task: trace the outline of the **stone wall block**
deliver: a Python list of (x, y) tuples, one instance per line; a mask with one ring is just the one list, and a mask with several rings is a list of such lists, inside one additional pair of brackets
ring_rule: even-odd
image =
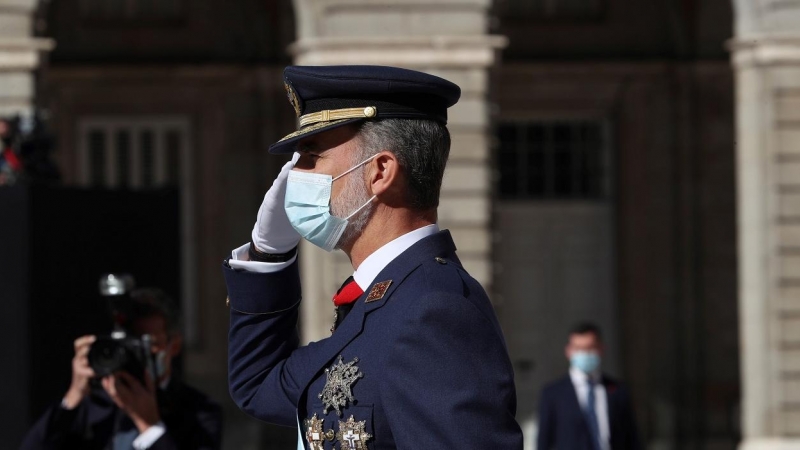
[(38, 0), (0, 0), (0, 12), (4, 10), (6, 11), (25, 12), (29, 13), (33, 11), (36, 7)]
[(448, 124), (461, 127), (466, 126), (480, 128), (488, 126), (488, 114), (486, 102), (482, 99), (462, 99), (448, 111)]
[(0, 37), (16, 37), (14, 38), (28, 37), (31, 32), (31, 28), (32, 20), (30, 16), (22, 14), (0, 14)]
[(785, 224), (777, 226), (777, 236), (782, 246), (787, 246), (800, 248), (800, 225), (792, 224)]
[(794, 404), (785, 406), (781, 414), (784, 422), (782, 432), (782, 434), (788, 438), (793, 437), (796, 439), (792, 440), (783, 440), (770, 446), (764, 446), (762, 450), (767, 450), (771, 449), (778, 450), (785, 450), (796, 449), (800, 444), (800, 440), (798, 440), (796, 436), (800, 436), (800, 405)]
[[(780, 323), (781, 330), (780, 334), (782, 343), (794, 346), (800, 345), (800, 317), (796, 314), (788, 314), (783, 317)], [(800, 380), (795, 380), (796, 384), (790, 385), (797, 389), (798, 400), (800, 400)]]
[(470, 161), (479, 163), (488, 164), (488, 160), (490, 155), (489, 146), (489, 139), (485, 133), (480, 131), (465, 131), (457, 130), (457, 127), (449, 127), (451, 130), (451, 148), (448, 165), (458, 161)]
[(437, 9), (421, 12), (410, 12), (397, 7), (386, 7), (363, 10), (333, 10), (323, 21), (323, 25), (326, 35), (332, 37), (372, 37), (378, 35), (383, 37), (398, 36), (428, 36), (432, 34), (449, 35), (471, 35), (482, 32), (486, 27), (485, 19), (478, 14), (472, 12), (452, 11)]
[(452, 223), (454, 225), (488, 225), (489, 221), (489, 199), (481, 197), (469, 197), (465, 198), (451, 197), (443, 197), (440, 202), (439, 211), (439, 220), (442, 222)]
[(18, 73), (10, 72), (8, 73), (0, 72), (0, 101), (5, 98), (14, 99), (33, 97), (33, 83), (32, 76), (27, 73)]
[(780, 267), (780, 278), (795, 278), (800, 280), (800, 256), (785, 256), (781, 258), (779, 263)]
[(779, 152), (783, 154), (800, 154), (800, 128), (788, 127), (780, 127), (776, 133), (777, 147)]
[(775, 99), (775, 115), (776, 119), (779, 123), (790, 122), (800, 122), (800, 96), (796, 95), (784, 95)]
[(789, 161), (778, 164), (778, 183), (789, 185), (800, 185), (800, 161), (795, 161), (787, 162)]
[(795, 374), (800, 375), (800, 349), (793, 349), (791, 350), (785, 350), (783, 353), (783, 368), (784, 372), (791, 374)]
[(775, 301), (775, 307), (787, 311), (794, 313), (800, 311), (800, 286), (790, 282), (790, 283), (779, 284), (775, 289), (776, 296)]
[(468, 164), (451, 164), (447, 166), (444, 176), (442, 188), (442, 193), (485, 193), (490, 189), (489, 182), (489, 174), (488, 167), (484, 165)]
[(485, 95), (488, 88), (488, 75), (486, 71), (482, 69), (443, 69), (435, 68), (426, 72), (448, 80), (456, 84), (461, 88), (462, 96), (475, 96)]
[(778, 215), (782, 218), (800, 218), (800, 194), (790, 193), (785, 193), (778, 196)]

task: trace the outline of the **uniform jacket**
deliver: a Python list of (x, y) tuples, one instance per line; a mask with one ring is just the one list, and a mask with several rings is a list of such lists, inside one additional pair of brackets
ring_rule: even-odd
[[(364, 431), (372, 437), (342, 448), (397, 449), (522, 449), (522, 434), (515, 419), (516, 399), (512, 369), (500, 327), (484, 290), (460, 265), (450, 233), (445, 230), (419, 241), (389, 263), (373, 282), (373, 286), (391, 281), (383, 294), (370, 296), (369, 287), (355, 303), (351, 312), (329, 338), (298, 348), (297, 322), (300, 291), (297, 263), (279, 272), (266, 275), (225, 269), (231, 312), (229, 343), (229, 384), (233, 399), (246, 413), (265, 421), (296, 428), (298, 422), (305, 433), (304, 419), (322, 419), (322, 430), (331, 438), (352, 415), (356, 423), (363, 421)], [(326, 371), (339, 362), (346, 364), (353, 362), (361, 376), (348, 385), (354, 398), (341, 408), (341, 418), (333, 408), (325, 413), (322, 392), (327, 380)], [(306, 449), (340, 448), (340, 440), (327, 439), (313, 446), (305, 441)]]
[[(25, 437), (20, 450), (110, 450), (113, 446), (113, 436), (115, 431), (132, 423), (103, 391), (99, 390), (85, 399), (74, 410), (64, 410), (59, 403), (52, 405), (39, 419)], [(159, 393), (159, 402), (161, 415), (167, 431), (151, 446), (149, 450), (215, 450), (221, 447), (222, 417), (221, 408), (202, 393), (174, 379), (165, 391)]]
[[(588, 423), (582, 410), (571, 378), (567, 375), (546, 386), (542, 391), (540, 398), (537, 450), (593, 450)], [(604, 375), (601, 379), (607, 394), (611, 450), (640, 450), (635, 421), (627, 388), (623, 385)]]

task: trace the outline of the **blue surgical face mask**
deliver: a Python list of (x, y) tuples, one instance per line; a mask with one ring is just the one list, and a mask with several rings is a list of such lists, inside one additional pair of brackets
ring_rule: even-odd
[(594, 372), (600, 367), (601, 359), (598, 353), (593, 351), (576, 351), (571, 354), (570, 360), (571, 366), (587, 374), (590, 374)]
[(300, 172), (292, 170), (288, 175), (284, 206), (289, 220), (294, 229), (304, 238), (313, 244), (329, 252), (333, 250), (347, 226), (348, 220), (371, 203), (376, 196), (372, 196), (368, 201), (344, 218), (334, 217), (330, 212), (330, 200), (333, 181), (337, 180), (370, 161), (378, 155), (374, 155), (354, 166), (335, 178), (328, 175)]

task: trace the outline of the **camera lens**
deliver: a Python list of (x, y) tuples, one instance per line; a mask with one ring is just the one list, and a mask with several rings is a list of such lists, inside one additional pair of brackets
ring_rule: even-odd
[(105, 376), (110, 374), (125, 367), (129, 364), (129, 352), (121, 340), (111, 339), (98, 339), (92, 346), (88, 355), (89, 363), (97, 376)]

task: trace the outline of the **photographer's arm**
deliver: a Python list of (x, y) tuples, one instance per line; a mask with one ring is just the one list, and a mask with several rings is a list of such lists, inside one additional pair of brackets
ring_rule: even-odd
[(67, 442), (80, 442), (84, 438), (80, 432), (84, 430), (85, 412), (82, 407), (83, 401), (89, 393), (90, 389), (89, 381), (95, 375), (88, 363), (88, 353), (92, 343), (96, 340), (95, 336), (87, 335), (79, 338), (74, 341), (75, 354), (72, 360), (72, 377), (70, 387), (61, 401), (48, 409), (33, 426), (26, 436), (20, 448), (24, 450), (43, 449), (58, 449), (64, 447)]

